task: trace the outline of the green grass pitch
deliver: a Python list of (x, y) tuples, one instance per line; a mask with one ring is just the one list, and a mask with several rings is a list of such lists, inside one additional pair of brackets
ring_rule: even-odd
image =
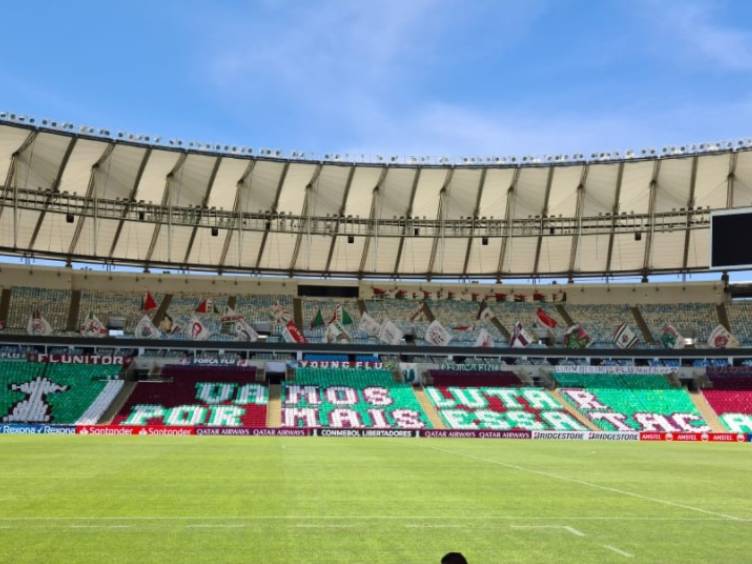
[(0, 436), (0, 562), (109, 562), (285, 562), (438, 563), (443, 552), (463, 551), (471, 564), (503, 562), (647, 562), (662, 563), (717, 562), (731, 563), (752, 562), (752, 447), (748, 444), (701, 444), (464, 440), (175, 437), (34, 437)]

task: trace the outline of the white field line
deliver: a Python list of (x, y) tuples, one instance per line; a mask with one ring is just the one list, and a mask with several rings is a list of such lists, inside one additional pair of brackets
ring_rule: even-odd
[(70, 528), (76, 529), (93, 528), (121, 529), (130, 528), (130, 525), (70, 525), (69, 529)]
[(585, 533), (575, 528), (570, 526), (550, 525), (509, 525), (513, 529), (537, 529), (535, 530), (544, 529), (560, 529), (570, 533), (575, 536), (584, 537)]
[(565, 482), (574, 483), (592, 488), (597, 489), (656, 503), (710, 515), (732, 521), (743, 522), (748, 522), (752, 520), (704, 509), (680, 503), (649, 496), (630, 491), (556, 474), (547, 471), (532, 469), (517, 465), (479, 457), (459, 451), (455, 451), (447, 450), (429, 445), (424, 447), (455, 456), (459, 456), (503, 467), (513, 469), (525, 473), (539, 475)]
[[(422, 528), (420, 529), (427, 528), (463, 528), (463, 525), (449, 524), (406, 524), (404, 528)], [(475, 528), (477, 527), (472, 527)]]
[(356, 525), (347, 525), (325, 524), (299, 524), (295, 525), (289, 525), (296, 528), (315, 528), (313, 529), (330, 528), (338, 529), (347, 528), (354, 528)]
[(611, 545), (603, 545), (603, 547), (615, 553), (625, 557), (626, 558), (633, 558), (634, 556), (633, 554), (626, 551), (620, 549)]
[(187, 528), (242, 528), (247, 525), (241, 524), (227, 524), (213, 523), (209, 524), (205, 523), (201, 523), (197, 524), (189, 524), (184, 526)]
[[(699, 523), (728, 521), (729, 517), (676, 517), (617, 515), (595, 516), (577, 516), (573, 515), (551, 516), (499, 515), (471, 516), (441, 516), (419, 515), (408, 516), (388, 515), (368, 515), (318, 516), (269, 515), (265, 516), (143, 516), (55, 517), (37, 516), (15, 517), (0, 517), (0, 523), (59, 522), (86, 522), (107, 521), (126, 522), (171, 521), (175, 522), (186, 521), (233, 521), (240, 522), (294, 520), (311, 522), (322, 521), (428, 521), (436, 520), (449, 521), (530, 521), (535, 522), (544, 521), (566, 522), (577, 521), (585, 522), (589, 521), (642, 522), (695, 522)], [(751, 523), (752, 519), (734, 518), (733, 520), (742, 523)], [(0, 525), (0, 528), (11, 528), (7, 525)]]

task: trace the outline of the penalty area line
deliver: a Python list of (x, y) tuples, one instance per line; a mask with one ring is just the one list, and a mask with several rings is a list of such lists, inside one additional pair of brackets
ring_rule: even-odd
[(750, 522), (751, 520), (680, 503), (653, 497), (609, 486), (556, 474), (547, 471), (532, 469), (517, 465), (480, 457), (459, 451), (447, 450), (426, 444), (425, 448), (451, 455), (458, 456), (523, 472), (529, 474), (534, 474), (554, 479), (561, 481), (573, 483), (593, 488), (660, 504), (692, 511), (723, 518), (727, 520), (738, 522)]
[(609, 550), (626, 558), (633, 558), (634, 556), (633, 554), (626, 551), (620, 549), (611, 545), (601, 545), (605, 548)]

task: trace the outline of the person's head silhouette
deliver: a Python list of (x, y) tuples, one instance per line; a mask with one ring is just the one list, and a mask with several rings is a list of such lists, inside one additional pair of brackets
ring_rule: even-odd
[(461, 553), (455, 552), (450, 552), (445, 555), (441, 560), (441, 564), (468, 564), (466, 559)]

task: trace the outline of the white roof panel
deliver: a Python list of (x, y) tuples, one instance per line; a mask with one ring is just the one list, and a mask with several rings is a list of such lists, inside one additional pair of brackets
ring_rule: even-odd
[(79, 139), (73, 148), (68, 159), (62, 174), (59, 190), (64, 191), (83, 196), (87, 194), (93, 166), (105, 153), (109, 144), (99, 141), (95, 141), (84, 139)]
[(234, 208), (237, 191), (237, 185), (251, 162), (250, 160), (244, 159), (227, 157), (222, 159), (211, 189), (208, 202), (208, 207), (215, 207), (222, 210), (230, 211)]
[(704, 207), (708, 206), (712, 209), (726, 208), (726, 202), (730, 161), (730, 155), (708, 155), (699, 158), (698, 163), (694, 197), (695, 206)]

